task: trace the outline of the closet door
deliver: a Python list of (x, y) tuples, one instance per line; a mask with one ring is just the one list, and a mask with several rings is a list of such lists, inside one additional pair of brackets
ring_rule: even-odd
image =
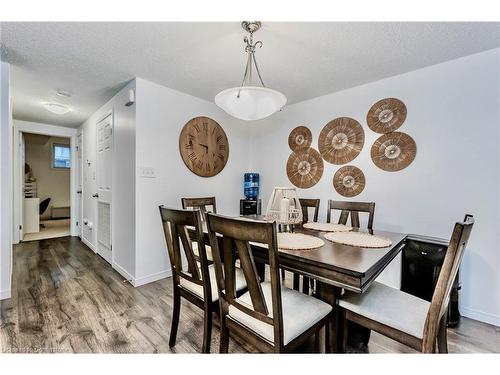
[(97, 128), (97, 153), (96, 172), (97, 192), (96, 196), (97, 200), (97, 251), (107, 262), (112, 263), (111, 218), (112, 190), (112, 165), (113, 143), (113, 115), (111, 114), (98, 123)]

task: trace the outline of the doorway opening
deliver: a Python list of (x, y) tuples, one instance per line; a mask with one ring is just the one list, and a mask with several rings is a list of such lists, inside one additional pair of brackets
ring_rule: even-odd
[(70, 138), (25, 132), (21, 132), (20, 149), (21, 189), (21, 241), (30, 241), (67, 236), (71, 235), (71, 178), (72, 154)]

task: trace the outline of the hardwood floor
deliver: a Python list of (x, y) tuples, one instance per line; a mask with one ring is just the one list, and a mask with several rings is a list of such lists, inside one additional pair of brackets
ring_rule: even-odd
[[(171, 279), (166, 279), (136, 288), (131, 286), (102, 259), (90, 250), (76, 238), (65, 237), (55, 239), (27, 242), (15, 246), (14, 255), (12, 299), (0, 301), (0, 352), (15, 353), (59, 353), (63, 352), (88, 353), (199, 353), (201, 349), (203, 327), (201, 310), (183, 302), (181, 309), (181, 320), (175, 348), (168, 348), (171, 310)], [(463, 318), (460, 327), (449, 330), (449, 349), (451, 353), (500, 352), (500, 328)], [(367, 348), (351, 348), (350, 351), (377, 353), (405, 353), (414, 351), (408, 348), (373, 332), (371, 341)], [(230, 352), (252, 352), (253, 348), (240, 345), (231, 339)], [(212, 352), (217, 352), (219, 331), (215, 326), (212, 341)], [(307, 345), (302, 351), (310, 352), (313, 345)]]

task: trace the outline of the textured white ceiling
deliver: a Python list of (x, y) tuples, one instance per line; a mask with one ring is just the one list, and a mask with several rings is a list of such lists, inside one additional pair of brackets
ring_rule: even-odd
[[(242, 40), (244, 33), (238, 22), (230, 23), (49, 23), (2, 23), (0, 32), (2, 59), (13, 64), (13, 80), (14, 114), (16, 118), (72, 126), (77, 126), (130, 80), (137, 76), (210, 101), (220, 90), (240, 84), (245, 63)], [(500, 43), (499, 23), (264, 23), (262, 29), (254, 35), (265, 43), (256, 55), (266, 85), (281, 91), (287, 96), (289, 104), (471, 54), (498, 47)], [(50, 114), (40, 104), (52, 99), (72, 105), (72, 113), (60, 116)], [(55, 89), (62, 89), (74, 93), (70, 99), (55, 97)]]

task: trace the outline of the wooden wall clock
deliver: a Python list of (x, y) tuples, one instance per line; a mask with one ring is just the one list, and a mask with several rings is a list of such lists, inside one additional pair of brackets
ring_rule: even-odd
[(320, 154), (325, 160), (333, 164), (345, 164), (356, 158), (362, 150), (364, 143), (364, 131), (360, 123), (354, 119), (347, 117), (340, 117), (329, 122), (321, 131), (318, 142)]
[(216, 175), (223, 170), (228, 160), (229, 152), (229, 145), (227, 137), (222, 127), (215, 121), (207, 117), (196, 117), (187, 122), (182, 129), (179, 139), (179, 147), (181, 156), (186, 166), (195, 174), (202, 177), (211, 177)]
[(315, 185), (321, 178), (324, 168), (323, 161), (320, 154), (314, 148), (302, 148), (290, 154), (287, 164), (287, 175), (292, 184), (300, 188), (309, 188)]

